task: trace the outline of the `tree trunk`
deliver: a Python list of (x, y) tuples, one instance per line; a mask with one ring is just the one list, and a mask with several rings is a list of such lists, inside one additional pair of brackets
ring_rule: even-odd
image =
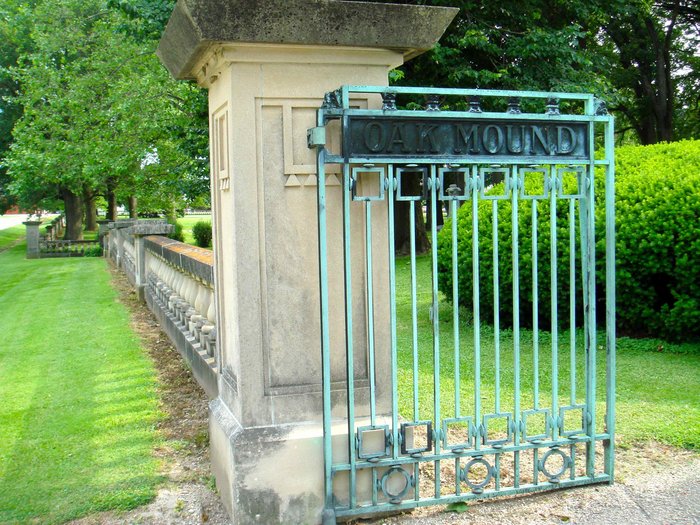
[(97, 211), (94, 193), (89, 191), (85, 189), (83, 192), (83, 197), (85, 216), (85, 230), (93, 232), (98, 230), (97, 222)]
[(116, 221), (118, 212), (117, 211), (117, 202), (115, 190), (116, 190), (117, 184), (113, 177), (109, 177), (106, 181), (106, 194), (107, 204), (106, 219), (112, 221)]
[(171, 202), (168, 207), (165, 214), (167, 222), (171, 224), (175, 224), (177, 220), (177, 213), (176, 206), (174, 202)]
[(134, 196), (129, 196), (128, 199), (129, 217), (132, 219), (137, 219), (138, 217), (137, 206), (137, 198)]
[[(395, 209), (394, 241), (395, 253), (403, 255), (410, 253), (410, 214), (411, 202), (405, 201), (395, 201)], [(413, 201), (414, 206), (415, 228), (415, 245), (416, 253), (425, 253), (429, 248), (429, 243), (424, 220), (422, 208), (422, 201)], [(417, 177), (402, 177), (402, 188), (401, 190), (403, 195), (421, 195), (421, 180)]]
[(114, 191), (108, 188), (107, 195), (107, 208), (106, 219), (112, 221), (117, 221), (117, 204), (116, 195)]
[(66, 219), (66, 226), (64, 236), (65, 240), (83, 240), (83, 205), (81, 197), (69, 190), (64, 189), (61, 193), (61, 197), (64, 202), (64, 207)]

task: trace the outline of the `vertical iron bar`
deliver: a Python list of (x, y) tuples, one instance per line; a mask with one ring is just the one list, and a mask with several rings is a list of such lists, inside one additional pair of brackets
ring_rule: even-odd
[(615, 199), (614, 193), (615, 181), (614, 135), (614, 117), (610, 117), (605, 126), (605, 149), (608, 162), (605, 181), (606, 231), (606, 347), (607, 356), (606, 371), (606, 430), (610, 437), (605, 450), (605, 471), (613, 480), (614, 474), (615, 444), (615, 407), (616, 385), (616, 328), (615, 324), (616, 306), (615, 270), (616, 262)]
[(569, 288), (570, 302), (570, 385), (571, 392), (570, 397), (570, 405), (576, 405), (576, 391), (576, 314), (575, 310), (576, 304), (576, 283), (575, 264), (576, 254), (575, 231), (575, 206), (574, 199), (569, 199), (569, 255), (570, 259), (569, 263), (569, 274), (570, 284)]
[[(440, 387), (440, 353), (439, 330), (439, 310), (438, 301), (439, 297), (437, 277), (437, 221), (436, 217), (437, 211), (437, 193), (438, 179), (436, 176), (436, 169), (435, 165), (431, 165), (430, 179), (431, 183), (430, 191), (431, 199), (431, 252), (432, 264), (431, 268), (432, 280), (432, 307), (433, 343), (434, 375), (434, 417), (436, 433), (441, 426)], [(435, 498), (440, 497), (440, 460), (434, 461), (435, 473)], [(435, 439), (435, 453), (440, 454), (440, 440)]]
[(461, 495), (461, 482), (460, 475), (461, 461), (459, 457), (455, 457), (455, 495), (458, 495), (457, 496)]
[(551, 319), (551, 348), (552, 354), (551, 358), (552, 372), (551, 384), (552, 390), (552, 419), (554, 423), (552, 426), (552, 439), (557, 440), (559, 435), (558, 412), (558, 336), (558, 310), (557, 239), (557, 180), (554, 174), (554, 168), (550, 166), (548, 179), (550, 194), (550, 267)]
[(392, 164), (387, 167), (387, 176), (384, 182), (386, 187), (386, 197), (388, 201), (388, 241), (389, 263), (389, 285), (390, 319), (391, 357), (391, 383), (392, 415), (392, 435), (393, 457), (397, 458), (399, 454), (398, 423), (398, 385), (397, 370), (398, 366), (396, 334), (397, 333), (396, 322), (396, 282), (394, 236), (394, 193), (395, 189), (394, 178), (394, 169)]
[(532, 202), (532, 268), (533, 310), (533, 386), (534, 408), (539, 410), (539, 294), (538, 271), (538, 217), (537, 200), (533, 199)]
[[(479, 269), (478, 218), (478, 174), (477, 167), (473, 165), (470, 181), (470, 190), (472, 194), (472, 248), (473, 278), (473, 320), (474, 342), (474, 400), (475, 422), (481, 421), (481, 385), (480, 381), (481, 371), (480, 330), (480, 294)], [(475, 443), (475, 449), (479, 450), (481, 445), (480, 441), (476, 438)]]
[(411, 200), (410, 203), (410, 256), (411, 278), (411, 301), (412, 323), (412, 339), (413, 361), (413, 403), (414, 421), (419, 421), (418, 385), (418, 337), (417, 314), (417, 290), (416, 267), (416, 249), (415, 226), (415, 201)]
[[(520, 374), (520, 345), (519, 290), (520, 286), (519, 279), (519, 252), (518, 207), (519, 187), (521, 183), (518, 173), (518, 167), (514, 164), (512, 181), (514, 186), (511, 197), (512, 259), (513, 280), (512, 284), (513, 306), (513, 335), (514, 357), (514, 406), (513, 429), (514, 445), (519, 446), (521, 437)], [(514, 487), (520, 487), (520, 451), (514, 451)]]
[(354, 366), (353, 327), (353, 317), (351, 235), (351, 181), (349, 164), (345, 163), (343, 167), (342, 181), (343, 211), (343, 240), (344, 262), (344, 274), (346, 355), (347, 403), (348, 455), (351, 468), (349, 472), (350, 508), (354, 508), (356, 504), (356, 477), (355, 422)]
[(499, 240), (498, 231), (498, 217), (497, 200), (492, 200), (492, 222), (493, 228), (492, 232), (493, 254), (493, 276), (494, 298), (494, 341), (495, 363), (495, 414), (501, 413), (500, 392), (500, 305), (499, 262), (499, 248), (498, 244)]
[(367, 338), (368, 350), (368, 356), (370, 383), (370, 418), (372, 427), (376, 424), (375, 388), (376, 388), (375, 366), (374, 343), (374, 317), (373, 294), (373, 267), (372, 252), (371, 201), (365, 201), (365, 235), (366, 257), (366, 280), (367, 284), (366, 288), (367, 298), (366, 302), (367, 306), (368, 328)]
[(457, 201), (454, 199), (450, 199), (450, 208), (452, 243), (452, 281), (453, 329), (454, 359), (454, 372), (455, 418), (461, 417), (460, 396), (460, 342), (459, 309), (459, 286), (457, 228)]
[[(332, 481), (332, 448), (331, 407), (331, 376), (328, 295), (327, 237), (326, 212), (327, 208), (325, 186), (325, 148), (319, 147), (317, 153), (317, 172), (318, 176), (317, 193), (318, 221), (319, 272), (321, 342), (322, 381), (323, 393), (323, 433), (324, 455), (324, 492), (325, 500), (324, 505), (327, 512), (334, 509)], [(323, 109), (317, 112), (317, 126), (325, 125)]]
[(499, 491), (501, 487), (501, 482), (500, 471), (501, 473), (500, 464), (500, 459), (501, 455), (502, 454), (499, 453), (495, 454), (495, 489), (494, 490)]
[(587, 475), (592, 477), (595, 473), (596, 421), (596, 327), (595, 298), (595, 273), (594, 198), (595, 176), (594, 127), (591, 121), (589, 128), (590, 159), (588, 171), (588, 182), (585, 191), (586, 198), (581, 209), (585, 209), (585, 221), (583, 225), (586, 231), (585, 248), (586, 253), (584, 273), (585, 279), (584, 283), (588, 314), (586, 325), (586, 339), (587, 383), (586, 396), (588, 432), (589, 438), (587, 456)]
[(534, 447), (533, 452), (533, 484), (538, 486), (539, 482), (539, 467), (538, 463), (539, 457), (539, 449)]

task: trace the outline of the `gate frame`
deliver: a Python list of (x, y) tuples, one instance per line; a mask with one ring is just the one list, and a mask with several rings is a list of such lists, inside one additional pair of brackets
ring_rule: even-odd
[[(325, 95), (323, 106), (318, 110), (316, 126), (308, 130), (308, 147), (317, 149), (317, 181), (322, 380), (323, 390), (324, 503), (323, 523), (335, 523), (337, 516), (347, 519), (376, 513), (405, 510), (417, 507), (556, 489), (598, 483), (613, 483), (615, 447), (615, 277), (614, 118), (608, 114), (604, 103), (590, 94), (499, 90), (449, 89), (347, 85)], [(589, 179), (587, 203), (581, 212), (589, 215), (579, 233), (579, 239), (588, 251), (581, 254), (588, 263), (582, 274), (584, 303), (589, 318), (585, 326), (587, 435), (580, 439), (557, 436), (558, 441), (549, 447), (557, 447), (564, 443), (586, 443), (586, 476), (568, 480), (548, 481), (535, 485), (485, 493), (477, 491), (454, 496), (401, 500), (412, 482), (407, 477), (405, 490), (396, 498), (369, 506), (357, 505), (354, 496), (356, 489), (355, 469), (357, 459), (352, 454), (345, 469), (333, 464), (331, 378), (329, 319), (327, 229), (326, 164), (345, 165), (371, 163), (394, 165), (410, 163), (431, 165), (431, 180), (435, 180), (435, 165), (445, 162), (445, 157), (426, 156), (413, 158), (380, 156), (350, 157), (346, 150), (350, 142), (343, 136), (343, 150), (339, 156), (326, 151), (326, 124), (332, 120), (341, 120), (343, 133), (349, 133), (349, 118), (354, 116), (377, 117), (391, 116), (427, 120), (438, 118), (518, 120), (522, 121), (583, 122), (588, 125), (588, 159), (571, 163), (588, 167)], [(595, 171), (597, 167), (605, 168), (606, 366), (606, 399), (605, 432), (596, 433), (596, 334), (594, 192)], [(339, 470), (350, 470), (350, 508), (335, 507), (332, 475)], [(547, 105), (546, 115), (512, 111), (511, 102), (516, 99), (546, 99)], [(383, 102), (382, 110), (353, 109), (350, 103), (350, 94), (381, 95)], [(424, 110), (409, 111), (396, 109), (395, 101), (398, 94), (427, 96)], [(440, 111), (439, 96), (461, 96), (470, 99), (470, 111)], [(481, 97), (510, 98), (507, 113), (483, 112), (478, 104)], [(480, 456), (447, 449), (441, 454), (438, 449), (426, 462), (471, 457), (470, 465), (481, 460)], [(387, 448), (398, 449), (397, 431), (398, 423), (397, 393), (394, 387), (392, 394), (392, 435), (387, 438)], [(492, 163), (511, 165), (532, 164), (519, 158), (496, 157), (483, 161), (465, 160), (461, 162), (473, 166)], [(391, 312), (392, 336), (391, 372), (395, 388), (397, 367), (396, 359), (395, 310), (392, 299)], [(562, 100), (584, 103), (583, 114), (560, 115), (559, 104)], [(418, 464), (416, 458), (398, 458), (394, 457), (374, 464), (406, 473), (399, 465), (403, 463)], [(595, 132), (597, 123), (604, 127), (604, 159), (596, 159)], [(595, 446), (600, 441), (604, 448), (604, 473), (595, 475)], [(394, 289), (394, 252), (389, 249), (390, 287)], [(389, 197), (389, 228), (393, 227), (393, 199)], [(541, 460), (540, 471), (545, 472), (543, 463), (557, 448), (551, 448)], [(538, 162), (553, 169), (554, 162), (542, 156)], [(436, 401), (435, 424), (439, 425), (439, 407)], [(347, 381), (349, 397), (354, 389), (353, 381)], [(436, 268), (436, 252), (433, 248), (433, 277)], [(519, 401), (512, 412), (519, 418)], [(433, 214), (433, 243), (437, 240)], [(437, 195), (434, 186), (431, 192), (435, 204)], [(437, 285), (433, 278), (433, 292), (435, 297)], [(491, 479), (489, 468), (484, 485)], [(517, 250), (517, 237), (513, 242), (515, 254)], [(341, 175), (341, 184), (345, 186), (345, 176)], [(344, 188), (344, 196), (351, 190)], [(349, 442), (356, 437), (348, 435)]]

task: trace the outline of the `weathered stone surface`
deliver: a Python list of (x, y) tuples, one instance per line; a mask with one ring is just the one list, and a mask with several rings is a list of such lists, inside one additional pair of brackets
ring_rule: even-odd
[(144, 293), (144, 298), (150, 309), (156, 318), (162, 330), (168, 337), (174, 346), (188, 364), (199, 385), (204, 389), (210, 399), (215, 398), (218, 394), (217, 374), (214, 368), (208, 363), (205, 355), (197, 346), (195, 341), (187, 336), (173, 318), (159, 302), (149, 288), (145, 286)]
[(41, 221), (26, 221), (22, 223), (26, 226), (26, 257), (29, 259), (39, 258), (40, 254), (40, 245), (39, 247), (40, 237), (39, 228), (41, 224)]
[(219, 42), (230, 42), (272, 44), (292, 44), (376, 48), (396, 50), (409, 59), (433, 47), (459, 10), (452, 8), (330, 0), (179, 0), (161, 39), (157, 54), (174, 77), (180, 79), (196, 78), (193, 69), (212, 44)]
[(181, 243), (165, 237), (153, 235), (145, 238), (144, 243), (145, 249), (152, 251), (167, 261), (179, 267), (201, 279), (206, 283), (213, 286), (214, 278), (214, 256), (211, 250), (196, 247)]

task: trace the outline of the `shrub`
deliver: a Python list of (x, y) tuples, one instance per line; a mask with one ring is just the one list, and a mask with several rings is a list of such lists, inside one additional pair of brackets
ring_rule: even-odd
[[(616, 150), (617, 324), (621, 334), (638, 336), (653, 335), (671, 340), (693, 340), (700, 337), (700, 141), (685, 141), (668, 144), (623, 147)], [(480, 309), (482, 319), (493, 322), (493, 302), (492, 202), (481, 200), (478, 204)], [(520, 317), (523, 326), (532, 324), (533, 299), (532, 286), (532, 201), (520, 200), (518, 228), (520, 260)], [(499, 292), (501, 325), (512, 323), (511, 205), (509, 201), (498, 201)], [(537, 201), (538, 237), (539, 325), (548, 330), (550, 323), (550, 244), (549, 201)], [(458, 236), (459, 300), (461, 305), (472, 308), (472, 213), (469, 201), (459, 209), (457, 221)], [(559, 199), (557, 206), (558, 313), (560, 325), (567, 326), (569, 313), (569, 266), (568, 203)], [(604, 181), (602, 171), (596, 174), (596, 243), (597, 309), (599, 321), (604, 318), (605, 282), (605, 264)], [(451, 257), (451, 226), (448, 221), (439, 236), (438, 280), (441, 291), (452, 299)], [(579, 325), (582, 319), (580, 241), (576, 237), (576, 316)], [(526, 180), (526, 192), (531, 195), (542, 191), (542, 181)], [(566, 193), (574, 193), (576, 186), (572, 176), (564, 184)], [(499, 183), (491, 191), (503, 193), (503, 186)]]
[[(653, 335), (672, 340), (692, 340), (700, 337), (700, 141), (684, 141), (643, 147), (626, 147), (618, 149), (616, 167), (617, 288), (618, 324), (623, 333)], [(601, 214), (597, 213), (597, 222), (600, 230)]]
[[(533, 289), (532, 220), (534, 203), (537, 211), (538, 327), (548, 329), (550, 324), (550, 200), (518, 200), (518, 228), (520, 316), (520, 326), (532, 327), (533, 322)], [(478, 206), (479, 287), (481, 319), (492, 324), (494, 318), (493, 201), (479, 200)], [(500, 200), (497, 204), (498, 241), (499, 313), (501, 326), (511, 326), (513, 318), (512, 223), (512, 205), (510, 200)], [(472, 204), (470, 200), (459, 208), (457, 219), (459, 285), (459, 303), (471, 310), (473, 293), (472, 224)], [(560, 321), (569, 319), (569, 250), (568, 201), (560, 200), (556, 202), (557, 218), (557, 259), (559, 266), (557, 274), (558, 312)], [(448, 219), (438, 238), (438, 282), (440, 290), (451, 300), (452, 296), (452, 262), (451, 223)], [(529, 176), (525, 180), (525, 191), (527, 195), (543, 195), (543, 177)], [(576, 312), (578, 321), (582, 321), (581, 282), (577, 275), (576, 286)], [(576, 193), (576, 182), (574, 176), (565, 178), (565, 191), (570, 194)], [(489, 194), (504, 194), (504, 183), (499, 183), (490, 190)], [(580, 247), (577, 239), (576, 259), (575, 263), (578, 274), (581, 268)]]
[(173, 229), (171, 233), (170, 233), (168, 237), (172, 239), (180, 242), (184, 242), (183, 226), (178, 222), (176, 221), (173, 225)]
[(84, 254), (85, 257), (100, 257), (103, 255), (103, 251), (101, 246), (97, 245), (95, 246), (90, 246), (85, 249)]
[(194, 224), (192, 231), (193, 236), (197, 245), (197, 246), (206, 248), (211, 246), (212, 238), (212, 226), (210, 222), (206, 221), (199, 221)]

